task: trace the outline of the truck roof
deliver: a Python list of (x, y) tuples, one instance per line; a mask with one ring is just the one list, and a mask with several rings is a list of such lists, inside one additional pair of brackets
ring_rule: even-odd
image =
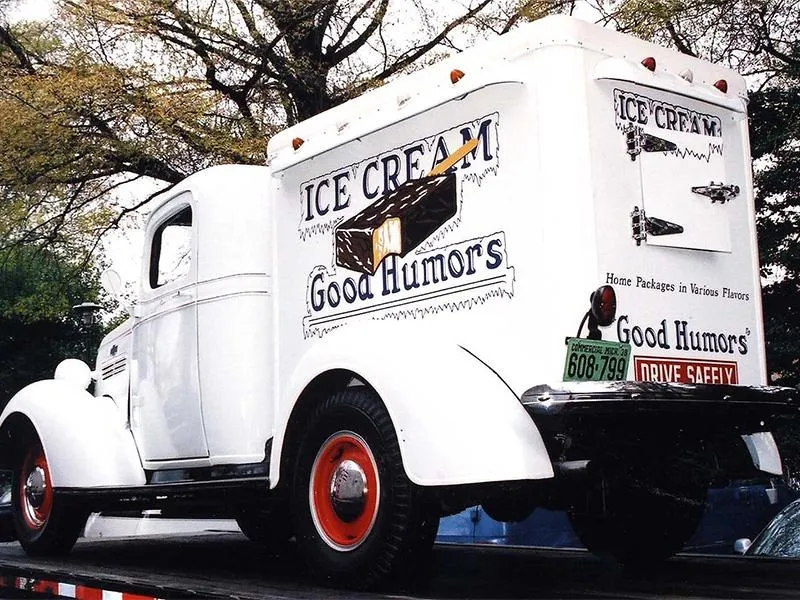
[[(191, 174), (171, 187), (164, 190), (154, 197), (147, 208), (151, 216), (161, 209), (168, 201), (183, 192), (190, 191), (205, 198), (213, 199), (210, 204), (207, 200), (202, 201), (208, 210), (215, 210), (221, 212), (230, 210), (229, 202), (233, 196), (231, 188), (233, 182), (237, 188), (257, 189), (263, 186), (266, 168), (262, 166), (254, 165), (230, 164), (223, 164), (210, 166)], [(241, 201), (241, 197), (237, 197), (237, 201)]]
[[(418, 71), (398, 77), (380, 87), (277, 133), (268, 142), (268, 161), (274, 171), (302, 161), (392, 123), (404, 119), (470, 91), (498, 81), (520, 80), (523, 74), (514, 72), (513, 64), (516, 59), (541, 49), (556, 46), (580, 47), (628, 60), (634, 65), (650, 55), (656, 59), (656, 75), (662, 75), (672, 88), (676, 79), (681, 86), (700, 85), (709, 86), (723, 77), (728, 83), (728, 98), (747, 99), (746, 84), (743, 77), (735, 71), (577, 18), (563, 15), (551, 15), (523, 25), (501, 36), (497, 36)], [(450, 82), (450, 71), (457, 68), (467, 75), (458, 85)], [(678, 76), (687, 69), (691, 69), (693, 77), (691, 84)], [(304, 143), (298, 150), (293, 150), (292, 141), (300, 137)]]

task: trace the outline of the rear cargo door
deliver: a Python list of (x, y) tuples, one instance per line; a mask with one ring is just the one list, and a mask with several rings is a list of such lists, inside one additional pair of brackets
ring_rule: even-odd
[(633, 215), (634, 234), (643, 244), (720, 252), (731, 252), (731, 203), (740, 201), (741, 175), (745, 170), (739, 155), (727, 151), (723, 139), (723, 122), (731, 120), (730, 111), (714, 105), (660, 90), (629, 84), (625, 90), (614, 90), (618, 121), (625, 139), (625, 145), (619, 147), (639, 166), (641, 202), (634, 210), (644, 211), (639, 217)]

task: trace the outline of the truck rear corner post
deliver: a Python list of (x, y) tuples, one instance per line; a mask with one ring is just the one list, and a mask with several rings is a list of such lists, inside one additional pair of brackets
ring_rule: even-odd
[(538, 505), (566, 510), (586, 547), (628, 563), (656, 562), (678, 551), (696, 526), (708, 487), (732, 477), (780, 473), (780, 459), (768, 428), (797, 409), (791, 391), (763, 386), (766, 380), (743, 79), (731, 71), (566, 17), (549, 17), (381, 87), (272, 137), (266, 166), (219, 165), (192, 175), (161, 197), (146, 226), (138, 298), (129, 319), (101, 341), (89, 393), (88, 367), (73, 364), (52, 381), (38, 382), (15, 396), (0, 418), (4, 442), (2, 460), (15, 470), (14, 522), (28, 552), (68, 551), (84, 514), (113, 507), (160, 508), (174, 515), (224, 514), (236, 518), (247, 537), (264, 544), (284, 543), (291, 537), (325, 581), (363, 589), (414, 570), (433, 544), (439, 517), (479, 503), (497, 520), (521, 520)]

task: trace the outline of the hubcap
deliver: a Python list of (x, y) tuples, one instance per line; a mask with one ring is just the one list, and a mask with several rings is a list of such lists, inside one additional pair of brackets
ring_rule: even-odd
[(354, 461), (349, 459), (342, 461), (336, 468), (331, 483), (331, 502), (335, 513), (343, 522), (350, 523), (356, 520), (364, 511), (367, 496), (369, 491), (364, 470)]
[(44, 471), (41, 467), (37, 466), (29, 475), (25, 484), (25, 494), (28, 502), (33, 508), (37, 509), (41, 508), (45, 494), (45, 488), (46, 484)]
[(352, 551), (363, 543), (373, 528), (378, 511), (380, 491), (377, 464), (373, 455), (365, 440), (357, 434), (349, 431), (342, 431), (331, 436), (322, 445), (312, 466), (309, 488), (309, 500), (313, 522), (322, 539), (331, 547), (340, 551)]
[(18, 492), (21, 516), (27, 527), (34, 530), (39, 530), (44, 527), (49, 517), (53, 501), (53, 493), (48, 466), (44, 453), (40, 446), (31, 450), (27, 455), (22, 466)]

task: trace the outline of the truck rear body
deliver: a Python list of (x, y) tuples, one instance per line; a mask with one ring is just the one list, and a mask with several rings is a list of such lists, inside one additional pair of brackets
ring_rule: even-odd
[[(278, 259), (282, 311), (291, 306), (280, 340), (280, 364), (290, 367), (294, 356), (335, 330), (363, 320), (389, 320), (421, 328), (420, 341), (433, 334), (453, 340), (491, 365), (518, 395), (535, 384), (561, 382), (565, 371), (565, 338), (575, 336), (594, 289), (611, 284), (617, 295), (617, 320), (603, 331), (603, 339), (630, 344), (632, 353), (626, 374), (603, 377), (646, 381), (762, 385), (766, 382), (753, 203), (743, 81), (734, 73), (630, 39), (623, 45), (609, 32), (573, 22), (552, 32), (531, 28), (529, 36), (494, 42), (508, 54), (496, 61), (491, 49), (461, 54), (447, 63), (467, 74), (450, 89), (430, 73), (413, 75), (364, 107), (357, 100), (273, 139), (272, 167), (278, 182), (277, 256), (292, 255), (291, 263)], [(356, 232), (371, 232), (423, 190), (423, 178), (464, 143), (478, 141), (449, 171), (451, 180), (430, 193), (427, 218), (439, 226), (412, 239), (401, 255), (390, 254), (376, 266), (356, 267), (342, 256), (356, 251), (342, 240)], [(281, 147), (293, 135), (310, 138), (298, 151)], [(410, 209), (404, 226), (412, 230), (423, 216)], [(648, 71), (639, 61), (656, 55), (656, 72)], [(718, 79), (727, 79), (726, 94), (711, 86)], [(693, 69), (693, 83), (676, 74)], [(435, 75), (445, 80), (448, 67), (441, 66)], [(544, 44), (551, 32), (556, 42)]]

